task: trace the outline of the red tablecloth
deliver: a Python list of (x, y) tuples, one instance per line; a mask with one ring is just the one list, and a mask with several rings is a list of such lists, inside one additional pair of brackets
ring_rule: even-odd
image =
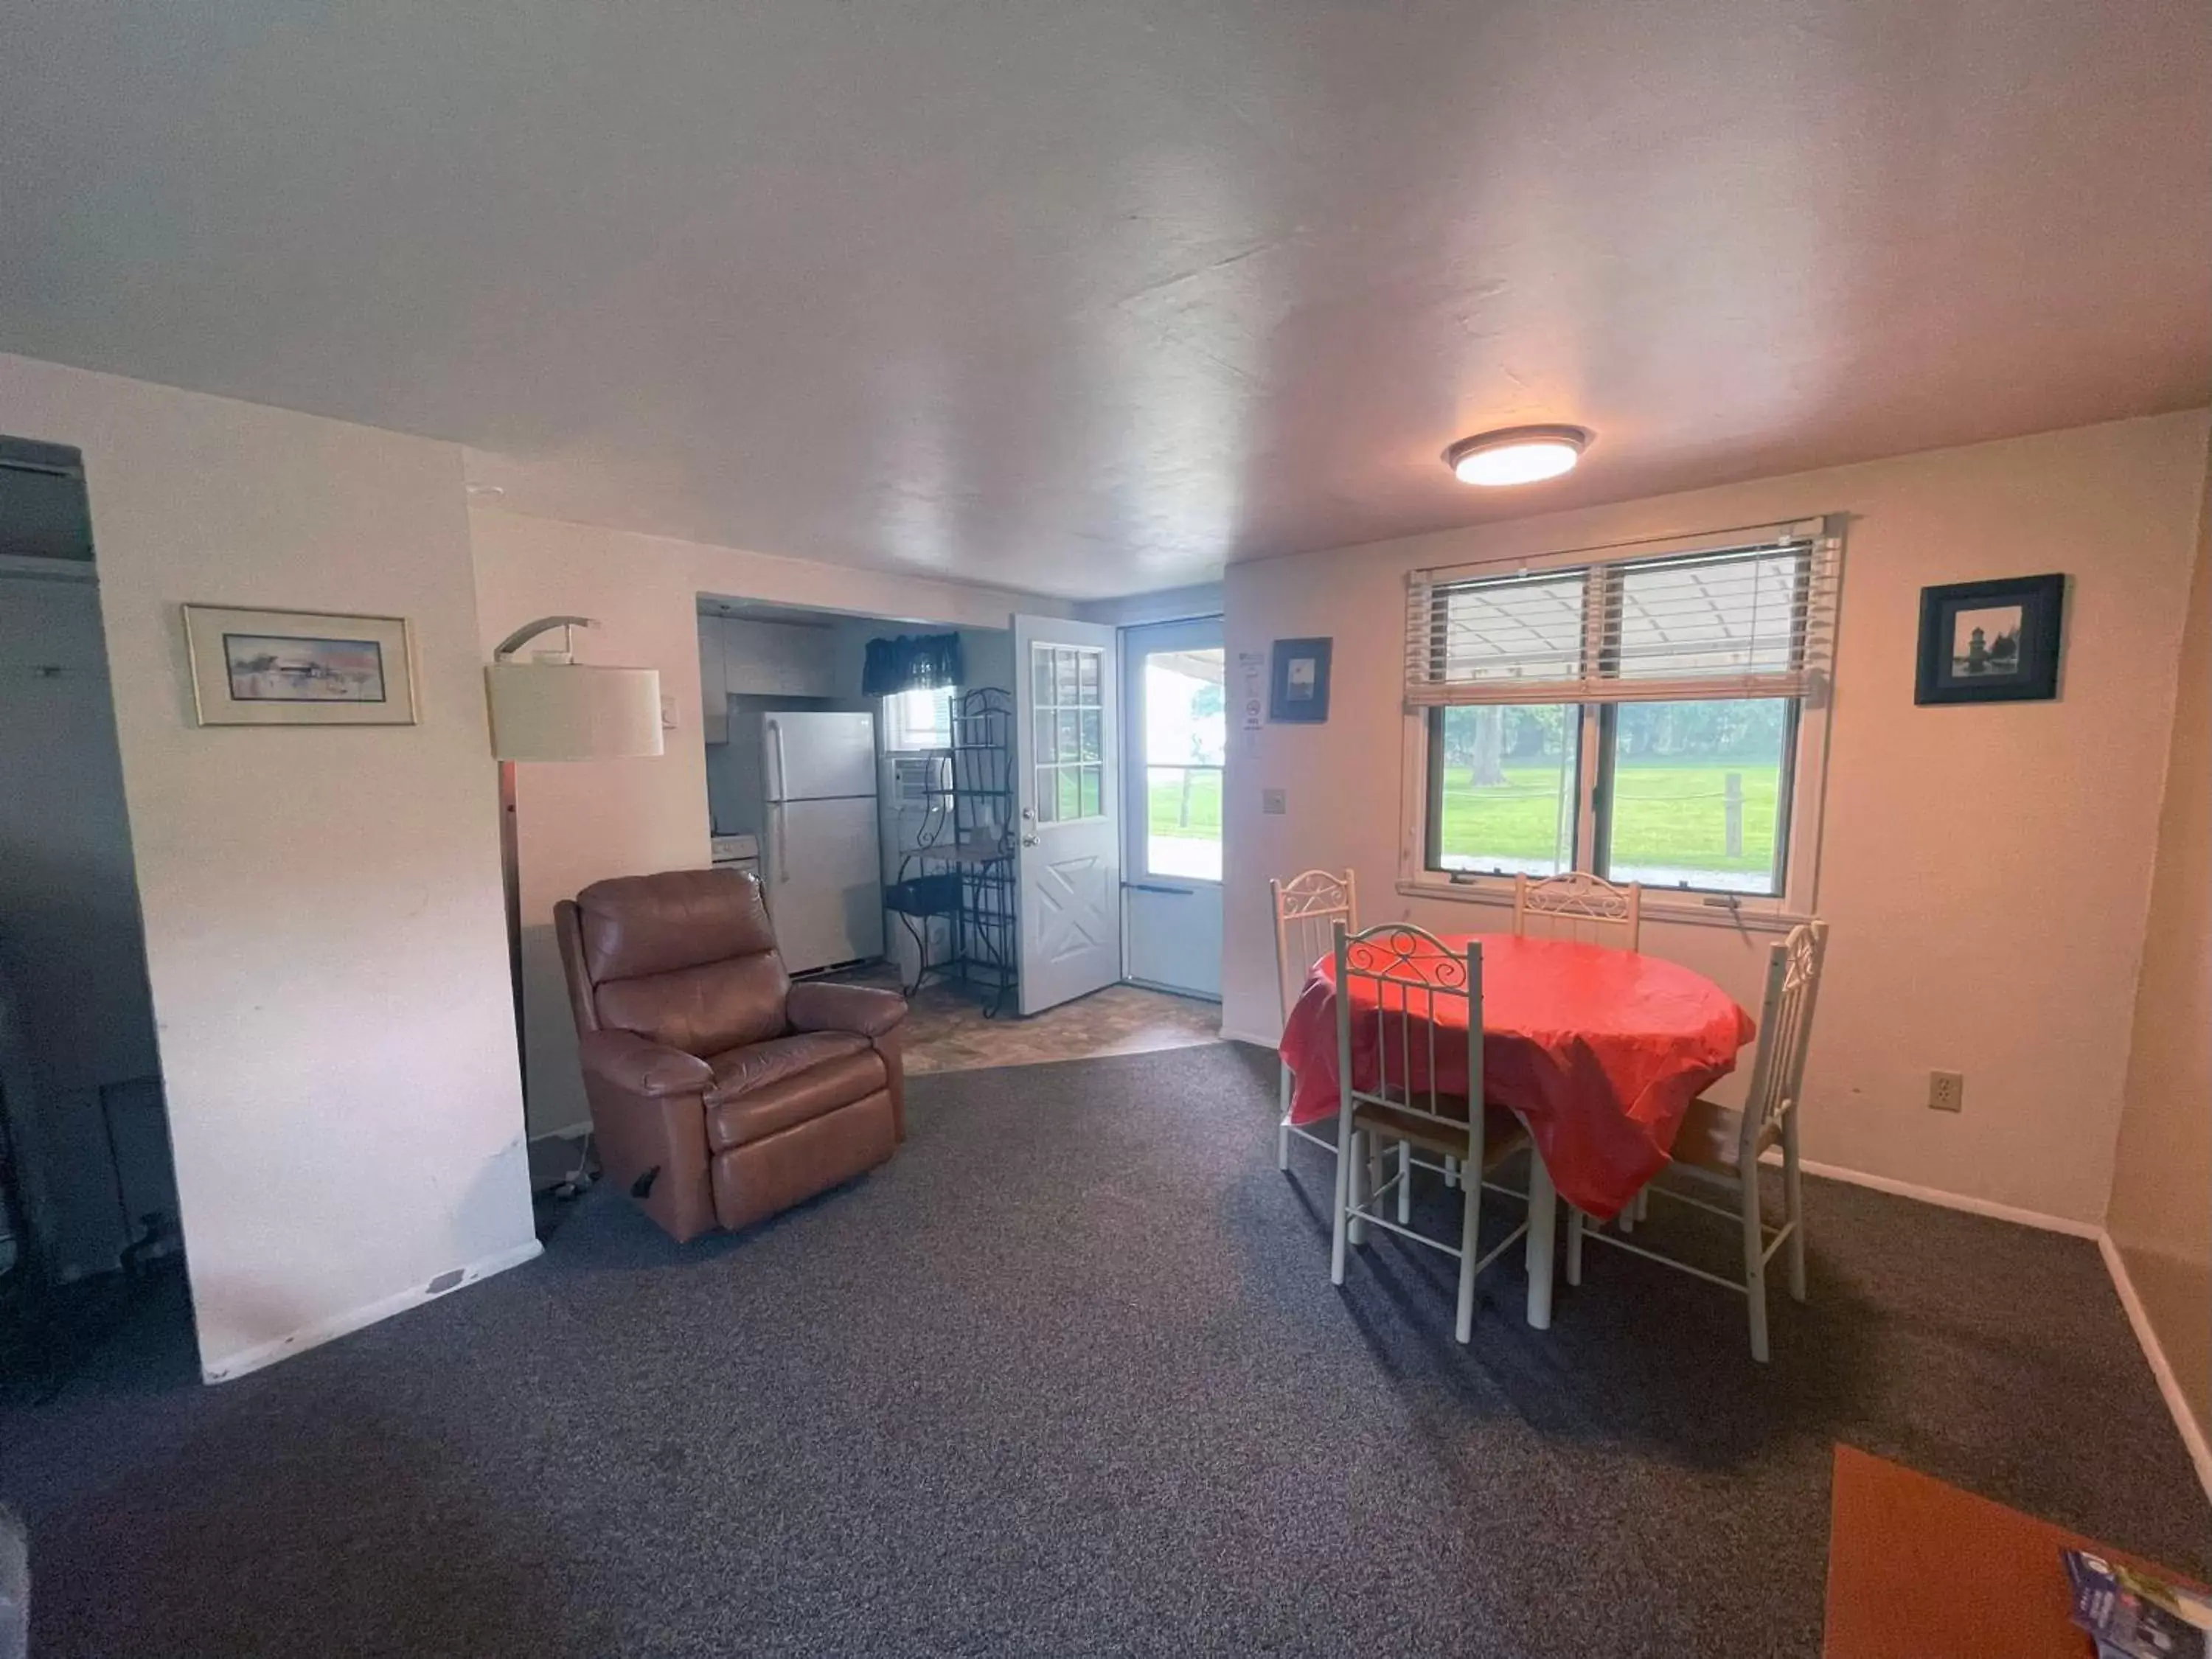
[[(1583, 943), (1481, 935), (1485, 1092), (1489, 1101), (1511, 1109), (1524, 1121), (1559, 1193), (1591, 1216), (1610, 1218), (1662, 1167), (1689, 1103), (1734, 1068), (1737, 1051), (1754, 1036), (1753, 1021), (1721, 989), (1694, 971), (1659, 958)], [(1279, 1050), (1296, 1077), (1291, 1119), (1302, 1124), (1334, 1116), (1339, 1106), (1334, 962), (1327, 957), (1316, 963), (1285, 1026)], [(1372, 983), (1354, 979), (1353, 1081), (1364, 1091), (1409, 1081), (1398, 1074), (1411, 1059), (1413, 1087), (1428, 1089), (1428, 1013), (1420, 992), (1413, 992), (1414, 1029), (1401, 1047), (1401, 1015), (1388, 1011), (1378, 1034)], [(1464, 1002), (1446, 999), (1435, 1004), (1437, 1086), (1450, 1093), (1466, 1091)], [(1393, 976), (1428, 975), (1443, 958), (1418, 940), (1408, 966), (1392, 968)], [(1445, 937), (1447, 947), (1463, 952), (1468, 936)], [(1399, 1006), (1393, 990), (1385, 1008)]]

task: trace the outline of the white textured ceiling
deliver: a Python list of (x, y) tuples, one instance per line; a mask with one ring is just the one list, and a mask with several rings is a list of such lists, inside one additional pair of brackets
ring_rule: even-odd
[[(622, 6), (599, 0), (167, 0), (160, 5), (77, 2), (11, 9), (0, 55), (0, 349), (465, 441), (517, 509), (845, 562), (903, 567), (1085, 597), (1202, 580), (1230, 561), (2191, 404), (2212, 380), (2212, 9), (2199, 0), (1678, 0), (1664, 4), (1456, 0), (737, 0)], [(1504, 495), (1469, 492), (1437, 459), (1455, 435), (1536, 419), (1586, 422), (1599, 439), (1572, 478)]]

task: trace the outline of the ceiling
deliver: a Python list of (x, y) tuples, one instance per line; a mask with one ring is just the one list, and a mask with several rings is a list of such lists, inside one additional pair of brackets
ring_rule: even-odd
[[(0, 64), (0, 349), (461, 441), (511, 508), (804, 556), (1097, 598), (1204, 580), (1228, 562), (2203, 403), (2212, 375), (2212, 9), (2185, 0), (1691, 0), (1644, 6), (1524, 0), (701, 0), (636, 9), (592, 0), (169, 0), (15, 8)], [(1466, 432), (1534, 420), (1584, 422), (1598, 438), (1571, 478), (1495, 495), (1456, 484), (1437, 454)]]

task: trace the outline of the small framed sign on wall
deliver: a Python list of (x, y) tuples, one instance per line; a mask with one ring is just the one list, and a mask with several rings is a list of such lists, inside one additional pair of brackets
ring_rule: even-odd
[(1325, 723), (1328, 714), (1332, 638), (1275, 640), (1273, 649), (1269, 716), (1272, 721), (1295, 723)]
[(183, 613), (198, 725), (415, 725), (417, 720), (409, 627), (405, 618), (184, 605)]
[(2057, 694), (2065, 582), (2063, 574), (1929, 586), (1922, 590), (1915, 702), (1922, 705), (2055, 699)]

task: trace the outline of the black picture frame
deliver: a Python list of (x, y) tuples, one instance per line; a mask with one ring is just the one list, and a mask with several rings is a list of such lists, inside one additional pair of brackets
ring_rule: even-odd
[(2062, 573), (2027, 577), (1926, 586), (1922, 590), (1915, 701), (1919, 705), (2052, 700), (2057, 697), (2066, 578)]
[(1269, 719), (1273, 722), (1323, 724), (1328, 718), (1332, 637), (1276, 639), (1272, 648)]

